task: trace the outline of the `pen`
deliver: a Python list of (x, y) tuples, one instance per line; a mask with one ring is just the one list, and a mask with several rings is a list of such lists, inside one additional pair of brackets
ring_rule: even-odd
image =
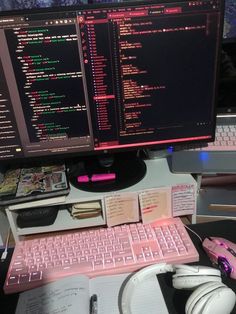
[(95, 294), (93, 294), (90, 299), (90, 314), (98, 314), (97, 299), (97, 295)]

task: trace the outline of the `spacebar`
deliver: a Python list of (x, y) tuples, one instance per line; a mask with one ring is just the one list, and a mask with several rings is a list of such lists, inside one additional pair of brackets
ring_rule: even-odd
[(89, 272), (93, 271), (93, 266), (92, 262), (82, 262), (78, 264), (65, 265), (63, 266), (46, 269), (45, 268), (42, 272), (42, 279), (50, 280), (54, 280), (61, 277), (69, 276), (75, 274), (85, 274)]

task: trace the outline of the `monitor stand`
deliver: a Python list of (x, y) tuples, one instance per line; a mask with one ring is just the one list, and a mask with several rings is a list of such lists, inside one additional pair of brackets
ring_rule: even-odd
[[(146, 172), (146, 165), (142, 158), (137, 156), (137, 152), (128, 152), (124, 153), (118, 153), (113, 155), (107, 154), (96, 156), (87, 156), (76, 161), (71, 167), (69, 171), (69, 179), (71, 184), (75, 187), (82, 190), (92, 192), (105, 192), (114, 191), (126, 188), (137, 183), (145, 176)], [(91, 177), (95, 174), (115, 174), (115, 179), (104, 180), (100, 181), (92, 182)], [(78, 182), (78, 178), (83, 176), (88, 176), (90, 182)]]

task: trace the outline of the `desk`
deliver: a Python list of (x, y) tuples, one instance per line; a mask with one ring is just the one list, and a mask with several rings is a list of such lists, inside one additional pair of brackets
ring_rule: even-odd
[[(170, 314), (183, 314), (186, 301), (191, 292), (183, 290), (177, 290), (172, 288), (171, 280), (172, 274), (170, 273), (168, 274), (162, 274), (158, 276), (159, 281), (165, 298), (168, 309)], [(207, 236), (220, 236), (228, 239), (236, 243), (236, 221), (232, 220), (223, 220), (221, 221), (211, 222), (193, 225), (191, 225), (191, 229), (192, 229), (196, 232), (203, 238)], [(2, 288), (4, 282), (7, 269), (9, 264), (12, 251), (11, 249), (8, 255), (6, 262), (0, 264), (0, 282), (1, 286), (0, 295), (1, 313), (6, 314), (13, 314), (15, 310), (18, 298), (18, 294), (10, 295), (4, 295)], [(201, 247), (201, 244), (198, 238), (190, 232), (189, 233), (198, 251), (200, 256), (200, 260), (198, 264), (212, 266), (208, 258)], [(236, 281), (228, 278), (223, 278), (223, 282), (230, 287), (236, 292)], [(236, 313), (236, 306), (232, 313)]]

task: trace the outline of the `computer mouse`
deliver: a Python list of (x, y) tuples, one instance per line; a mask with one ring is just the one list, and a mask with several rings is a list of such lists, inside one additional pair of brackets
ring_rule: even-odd
[(236, 244), (226, 239), (218, 237), (207, 237), (209, 238), (205, 238), (202, 244), (205, 251), (213, 264), (217, 265), (222, 272), (233, 279), (236, 279)]

